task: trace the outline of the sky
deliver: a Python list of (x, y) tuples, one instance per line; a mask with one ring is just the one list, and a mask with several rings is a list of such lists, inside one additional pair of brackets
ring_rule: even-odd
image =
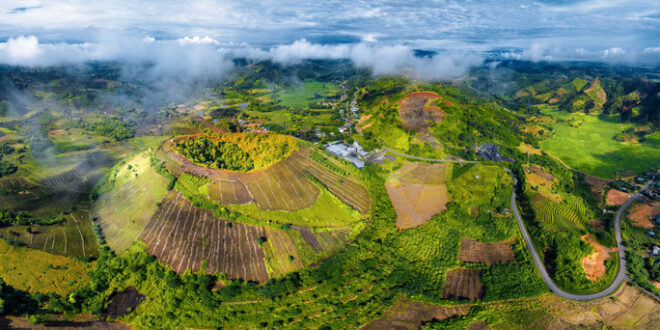
[[(294, 63), (303, 58), (345, 58), (383, 73), (406, 67), (418, 68), (432, 66), (431, 76), (453, 75), (495, 53), (502, 58), (538, 61), (583, 60), (660, 65), (660, 1), (636, 0), (532, 1), (491, 0), (403, 1), (318, 0), (314, 1), (228, 1), (112, 0), (100, 1), (78, 0), (1, 0), (0, 5), (0, 63), (41, 66), (90, 60), (163, 61), (163, 70), (168, 71), (172, 58), (182, 58), (182, 65), (193, 65), (193, 71), (205, 72), (207, 68), (199, 63), (210, 60), (225, 64), (224, 57), (240, 56)], [(438, 55), (430, 59), (419, 59), (411, 56), (413, 48), (438, 51)], [(173, 68), (173, 72), (184, 70)]]

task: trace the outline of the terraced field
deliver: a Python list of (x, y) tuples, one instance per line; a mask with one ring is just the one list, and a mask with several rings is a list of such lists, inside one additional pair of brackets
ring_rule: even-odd
[(197, 208), (179, 192), (172, 190), (167, 192), (159, 207), (139, 235), (139, 239), (145, 242), (149, 252), (181, 274), (188, 269), (199, 271), (204, 263), (206, 273), (225, 273), (230, 278), (236, 278), (263, 283), (273, 277), (278, 277), (299, 269), (335, 252), (347, 244), (351, 236), (351, 228), (333, 228), (312, 230), (305, 227), (293, 227), (289, 229), (280, 229), (242, 224), (214, 217), (211, 211)]
[(188, 268), (198, 272), (205, 261), (207, 272), (225, 273), (230, 278), (240, 278), (251, 281), (264, 282), (269, 279), (265, 261), (265, 254), (258, 242), (259, 237), (267, 237), (264, 228), (235, 223), (231, 223), (225, 220), (214, 217), (211, 211), (196, 208), (180, 193), (173, 191), (169, 191), (156, 212), (140, 234), (138, 238), (146, 243), (148, 251), (164, 263), (170, 266), (176, 271), (181, 273)]
[(156, 157), (165, 163), (167, 168), (176, 176), (180, 176), (186, 172), (209, 179), (208, 187), (204, 188), (209, 198), (217, 201), (221, 204), (246, 204), (254, 201), (261, 210), (294, 211), (310, 207), (318, 199), (320, 191), (310, 177), (316, 180), (342, 201), (364, 214), (368, 213), (370, 205), (370, 198), (368, 192), (356, 178), (340, 174), (336, 171), (309, 158), (312, 150), (302, 150), (294, 153), (288, 158), (262, 170), (241, 173), (237, 172), (225, 171), (201, 167), (193, 164), (183, 157), (172, 150), (172, 142), (167, 140), (156, 153)]
[[(13, 211), (24, 211), (36, 217), (42, 217), (60, 215), (65, 218), (65, 222), (60, 224), (44, 226), (35, 225), (29, 226), (12, 226), (0, 228), (0, 236), (6, 239), (10, 239), (25, 246), (55, 254), (77, 257), (98, 256), (98, 247), (91, 223), (89, 204), (86, 196), (91, 188), (91, 183), (94, 179), (82, 175), (86, 173), (82, 171), (83, 165), (70, 171), (45, 179), (39, 184), (35, 183), (23, 178), (5, 178), (0, 181), (0, 186), (4, 193), (0, 194), (0, 205), (8, 207)], [(61, 213), (68, 208), (65, 215)]]

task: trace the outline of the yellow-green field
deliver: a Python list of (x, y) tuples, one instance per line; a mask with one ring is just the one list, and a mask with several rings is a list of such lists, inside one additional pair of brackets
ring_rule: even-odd
[(65, 295), (87, 284), (86, 274), (93, 269), (95, 263), (86, 263), (72, 258), (50, 254), (42, 251), (9, 245), (5, 240), (0, 239), (0, 277), (9, 285), (17, 289), (34, 293), (39, 292), (44, 293), (53, 292), (61, 295)]
[(107, 191), (101, 190), (101, 194), (93, 206), (93, 213), (98, 218), (97, 222), (101, 228), (109, 246), (120, 252), (125, 250), (138, 236), (141, 230), (158, 208), (158, 204), (166, 193), (167, 179), (155, 171), (150, 165), (150, 153), (146, 151), (128, 159), (125, 163), (121, 163), (111, 171), (110, 178), (113, 182), (108, 183)]
[[(631, 127), (631, 124), (621, 124), (617, 117), (573, 114), (557, 110), (552, 107), (542, 107), (542, 112), (557, 119), (557, 123), (553, 124), (555, 135), (541, 144), (542, 149), (559, 158), (572, 168), (603, 178), (614, 178), (618, 173), (630, 170), (641, 173), (652, 169), (660, 164), (660, 149), (649, 145), (637, 144), (627, 144), (619, 142), (613, 140), (614, 136), (626, 129)], [(656, 140), (651, 136), (651, 142)], [(574, 122), (573, 128), (569, 123)]]

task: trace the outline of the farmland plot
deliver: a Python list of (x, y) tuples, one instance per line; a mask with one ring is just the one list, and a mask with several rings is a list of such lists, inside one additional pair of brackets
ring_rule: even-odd
[(269, 277), (266, 267), (264, 252), (258, 242), (259, 237), (267, 237), (264, 228), (229, 222), (214, 217), (211, 211), (196, 208), (180, 193), (169, 190), (158, 209), (140, 234), (139, 239), (146, 243), (148, 251), (164, 263), (170, 266), (176, 271), (180, 273), (188, 269), (200, 271), (203, 261), (207, 261), (205, 271), (211, 273), (224, 273), (230, 278), (239, 278), (250, 281), (263, 282), (267, 281)]
[(483, 286), (480, 277), (480, 270), (476, 269), (466, 269), (458, 268), (447, 271), (445, 283), (443, 290), (443, 298), (448, 298), (452, 297), (469, 299), (473, 301), (480, 298), (483, 294)]
[(483, 243), (476, 240), (463, 238), (461, 242), (459, 256), (459, 261), (467, 263), (485, 263), (489, 265), (513, 262), (515, 262), (515, 255), (509, 244), (501, 242), (499, 243)]
[(448, 199), (447, 188), (445, 184), (445, 164), (416, 163), (406, 162), (402, 168), (391, 174), (386, 184), (386, 188), (391, 200), (397, 214), (397, 229), (413, 228), (422, 225), (429, 221), (431, 217), (445, 210)]
[(274, 277), (278, 277), (296, 270), (315, 262), (322, 257), (330, 255), (336, 252), (350, 241), (350, 228), (332, 228), (318, 229), (314, 231), (306, 227), (292, 226), (291, 229), (282, 230), (269, 227), (265, 227), (267, 239), (268, 243), (264, 245), (269, 268)]
[(234, 172), (208, 168), (195, 165), (172, 149), (172, 142), (167, 140), (156, 153), (156, 157), (165, 163), (167, 167), (174, 175), (179, 176), (187, 172), (199, 177), (203, 177), (212, 181), (207, 185), (208, 197), (225, 205), (240, 204), (247, 204), (254, 201), (261, 210), (294, 211), (310, 207), (318, 200), (320, 189), (310, 180), (310, 176), (316, 180), (342, 201), (354, 208), (364, 215), (368, 213), (370, 205), (370, 198), (368, 192), (356, 178), (339, 174), (331, 169), (309, 158), (310, 150), (303, 150), (295, 152), (288, 158), (263, 169), (247, 172)]
[[(10, 178), (0, 181), (1, 186), (4, 193), (0, 194), (0, 205), (15, 212), (22, 211), (38, 218), (56, 215), (64, 217), (65, 222), (59, 224), (43, 226), (38, 225), (24, 226), (17, 225), (0, 228), (0, 236), (6, 239), (11, 239), (28, 247), (55, 254), (75, 257), (98, 256), (96, 240), (92, 227), (88, 201), (85, 194), (89, 192), (89, 186), (74, 170), (43, 180), (48, 186), (33, 183), (25, 178)], [(66, 214), (61, 213), (68, 208)]]
[[(119, 254), (128, 248), (132, 242), (136, 240), (140, 232), (157, 210), (157, 203), (161, 201), (166, 192), (167, 179), (156, 172), (150, 165), (148, 153), (141, 153), (128, 160), (126, 165), (121, 165), (117, 172), (117, 181), (112, 189), (101, 194), (93, 206), (94, 215), (97, 219), (96, 224), (100, 226), (104, 236), (109, 246)], [(129, 179), (121, 181), (121, 178), (130, 175)]]

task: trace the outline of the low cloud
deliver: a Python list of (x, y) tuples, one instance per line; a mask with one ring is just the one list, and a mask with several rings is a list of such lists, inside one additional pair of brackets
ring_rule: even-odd
[(351, 60), (356, 66), (371, 69), (375, 75), (392, 74), (407, 74), (414, 78), (423, 79), (451, 79), (465, 74), (470, 67), (482, 64), (484, 57), (464, 51), (439, 54), (429, 57), (416, 57), (412, 48), (401, 45), (384, 45), (373, 42), (365, 42), (353, 44), (337, 44), (331, 45), (312, 43), (304, 39), (266, 49), (246, 45), (222, 44), (213, 38), (196, 36), (179, 38), (174, 40), (158, 40), (153, 37), (146, 37), (140, 40), (121, 38), (109, 39), (99, 43), (40, 43), (36, 36), (19, 36), (0, 44), (0, 63), (25, 66), (50, 66), (66, 64), (80, 64), (91, 61), (118, 61), (130, 64), (150, 64), (150, 76), (163, 77), (211, 77), (221, 75), (231, 69), (232, 65), (231, 59), (239, 57), (254, 61), (269, 60), (282, 65), (292, 65), (308, 59)]

